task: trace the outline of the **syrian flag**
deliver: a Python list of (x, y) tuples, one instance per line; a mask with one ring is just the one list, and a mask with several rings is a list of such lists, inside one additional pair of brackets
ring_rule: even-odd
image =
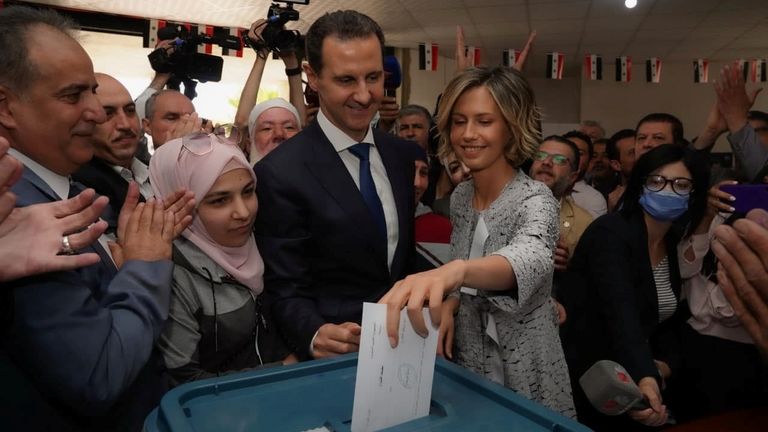
[(151, 19), (147, 21), (145, 30), (143, 34), (143, 48), (150, 48), (154, 49), (158, 42), (158, 31), (166, 26), (167, 22), (164, 20)]
[(480, 65), (480, 48), (472, 46), (465, 46), (465, 55), (469, 57), (472, 63), (472, 66), (476, 67)]
[(694, 83), (708, 83), (708, 61), (705, 59), (698, 59), (693, 62), (694, 70)]
[(597, 55), (589, 55), (589, 54), (585, 56), (584, 66), (584, 70), (585, 78), (589, 80), (602, 80), (602, 57)]
[(438, 45), (435, 43), (419, 43), (419, 70), (425, 70), (434, 71), (437, 69), (438, 57)]
[(546, 77), (552, 79), (561, 80), (563, 75), (565, 57), (563, 53), (554, 52), (552, 53), (548, 53), (547, 56)]
[(631, 72), (632, 66), (631, 57), (627, 56), (624, 56), (616, 58), (616, 75), (615, 77), (617, 82), (631, 82)]
[(739, 67), (743, 74), (743, 78), (745, 82), (747, 82), (749, 75), (749, 64), (748, 60), (740, 59), (736, 61), (737, 66)]
[[(199, 53), (211, 55), (213, 52), (213, 44), (209, 44), (199, 44), (197, 48), (197, 52)], [(197, 26), (199, 33), (194, 33), (197, 34), (202, 33), (210, 37), (214, 36), (214, 27), (212, 26), (203, 25), (198, 27)]]
[(646, 60), (646, 81), (652, 83), (660, 83), (662, 67), (662, 61), (658, 58), (654, 57)]
[(753, 83), (762, 82), (766, 81), (766, 59), (754, 59), (751, 64), (751, 78)]
[(236, 50), (230, 48), (222, 47), (221, 51), (223, 56), (243, 57), (243, 45), (242, 40), (241, 29), (236, 27), (216, 27), (213, 34), (221, 34), (230, 36), (235, 38), (240, 41), (240, 49)]
[(503, 66), (508, 67), (512, 67), (516, 64), (520, 57), (521, 51), (514, 49), (507, 49), (503, 51)]

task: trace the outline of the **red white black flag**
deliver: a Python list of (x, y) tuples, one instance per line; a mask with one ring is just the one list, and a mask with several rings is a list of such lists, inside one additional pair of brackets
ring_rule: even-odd
[(654, 57), (646, 60), (646, 81), (653, 83), (659, 83), (661, 78), (662, 62), (659, 58)]
[(151, 20), (147, 20), (146, 27), (143, 36), (143, 48), (150, 48), (154, 49), (158, 42), (158, 38), (157, 34), (160, 29), (166, 26), (166, 20), (149, 19)]
[(438, 45), (435, 43), (419, 43), (419, 70), (425, 70), (434, 71), (437, 69), (438, 57)]
[(694, 83), (708, 83), (708, 69), (709, 67), (708, 60), (704, 59), (697, 59), (693, 62), (694, 72)]
[(751, 64), (751, 78), (752, 82), (766, 82), (766, 59), (754, 59)]
[(472, 46), (465, 46), (465, 54), (470, 60), (472, 64), (470, 65), (476, 67), (480, 65), (480, 48)]
[(521, 53), (521, 51), (514, 49), (507, 49), (503, 51), (503, 66), (509, 67), (513, 67), (517, 62)]
[(585, 78), (589, 80), (602, 80), (602, 57), (597, 55), (593, 55), (587, 54), (584, 61), (584, 70)]
[(563, 53), (554, 52), (547, 54), (546, 78), (561, 80), (563, 75), (565, 57)]
[(616, 71), (615, 75), (616, 81), (621, 82), (631, 82), (631, 72), (632, 66), (631, 57), (627, 56), (624, 56), (616, 58)]
[(736, 61), (736, 63), (737, 67), (741, 70), (743, 74), (743, 78), (745, 82), (748, 80), (750, 70), (750, 66), (748, 61), (744, 59), (740, 59)]

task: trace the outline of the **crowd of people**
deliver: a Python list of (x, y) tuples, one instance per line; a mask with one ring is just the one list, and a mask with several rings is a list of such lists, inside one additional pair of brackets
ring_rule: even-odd
[[(598, 121), (584, 121), (578, 130), (542, 138), (540, 109), (522, 70), (534, 34), (513, 67), (469, 67), (462, 30), (457, 30), (457, 71), (440, 96), (435, 113), (417, 105), (400, 106), (384, 94), (383, 31), (373, 19), (354, 11), (337, 11), (320, 16), (306, 33), (306, 63), (291, 50), (280, 52), (290, 89), (290, 98), (255, 102), (269, 50), (259, 43), (266, 20), (257, 20), (248, 32), (257, 52), (233, 125), (213, 125), (198, 116), (188, 96), (165, 87), (171, 75), (159, 73), (135, 102), (117, 78), (94, 71), (91, 61), (74, 36), (75, 23), (50, 10), (10, 7), (0, 11), (0, 259), (3, 310), (0, 334), (0, 374), (8, 389), (0, 404), (2, 425), (29, 430), (138, 430), (167, 389), (197, 379), (357, 352), (363, 302), (382, 302), (388, 306), (387, 330), (392, 347), (398, 346), (399, 311), (406, 309), (415, 332), (425, 336), (430, 330), (421, 312), (425, 306), (439, 335), (438, 354), (486, 378), (596, 430), (640, 430), (768, 404), (768, 211), (735, 212), (735, 199), (723, 185), (768, 182), (768, 114), (751, 110), (758, 92), (748, 94), (740, 69), (725, 66), (715, 87), (717, 99), (698, 138), (686, 141), (682, 123), (670, 113), (651, 113), (609, 137)], [(582, 373), (604, 358), (623, 365), (648, 404), (612, 418), (596, 410), (579, 384)], [(735, 170), (712, 169), (707, 156), (718, 136), (727, 132), (736, 162)], [(305, 103), (301, 72), (318, 96), (317, 105)], [(155, 152), (146, 151), (148, 134)], [(166, 40), (157, 49), (173, 50)]]

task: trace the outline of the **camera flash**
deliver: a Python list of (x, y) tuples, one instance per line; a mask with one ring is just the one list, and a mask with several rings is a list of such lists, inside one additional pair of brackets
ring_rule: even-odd
[(630, 9), (635, 7), (637, 4), (637, 0), (625, 0), (625, 6)]

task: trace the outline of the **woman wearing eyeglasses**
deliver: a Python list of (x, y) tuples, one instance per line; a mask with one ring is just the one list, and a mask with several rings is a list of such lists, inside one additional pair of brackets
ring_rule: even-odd
[[(380, 301), (389, 305), (388, 330), (392, 342), (396, 344), (399, 310), (406, 306), (416, 333), (426, 335), (428, 331), (421, 314), (421, 306), (429, 304), (433, 323), (441, 325), (438, 352), (467, 368), (555, 411), (570, 417), (575, 416), (567, 370), (558, 334), (556, 310), (551, 295), (554, 247), (558, 236), (558, 205), (549, 188), (527, 176), (519, 167), (533, 156), (541, 138), (539, 114), (532, 89), (520, 73), (506, 68), (469, 68), (452, 80), (445, 89), (439, 107), (438, 126), (441, 135), (440, 158), (455, 154), (470, 170), (473, 179), (458, 184), (451, 197), (451, 254), (454, 260), (436, 269), (409, 276), (396, 284)], [(443, 304), (444, 294), (450, 295)]]
[[(569, 315), (561, 333), (571, 376), (579, 420), (597, 430), (624, 430), (665, 424), (669, 418), (662, 394), (665, 380), (672, 377), (676, 364), (676, 334), (688, 308), (679, 306), (681, 282), (678, 264), (678, 246), (683, 235), (689, 236), (704, 216), (707, 203), (708, 171), (706, 161), (696, 154), (676, 145), (663, 145), (649, 151), (637, 160), (627, 185), (620, 211), (599, 218), (589, 226), (580, 240), (568, 269), (566, 280), (570, 282), (562, 291), (562, 301)], [(610, 417), (597, 413), (586, 399), (577, 379), (597, 360), (610, 359), (622, 365), (638, 385), (651, 408), (629, 411), (629, 416)]]
[(182, 187), (194, 192), (197, 203), (192, 223), (174, 243), (173, 259), (175, 264), (169, 318), (158, 342), (172, 386), (193, 380), (217, 376), (222, 373), (247, 369), (286, 359), (289, 354), (267, 316), (262, 312), (267, 309), (261, 304), (264, 266), (253, 236), (252, 229), (258, 206), (255, 190), (256, 178), (246, 158), (237, 146), (215, 135), (195, 134), (166, 143), (155, 152), (150, 164), (150, 179), (156, 196), (163, 197)]

